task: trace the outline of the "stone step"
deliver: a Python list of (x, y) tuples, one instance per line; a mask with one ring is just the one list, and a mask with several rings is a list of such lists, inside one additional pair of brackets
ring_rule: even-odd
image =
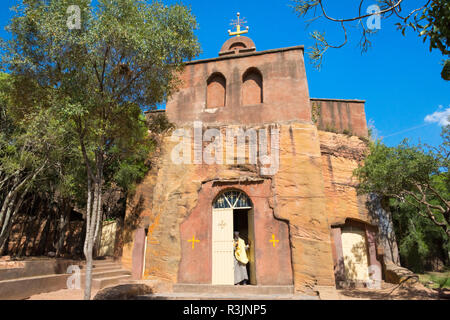
[(243, 293), (235, 294), (213, 293), (156, 293), (158, 294), (153, 294), (138, 296), (135, 300), (319, 300), (319, 297), (315, 296), (302, 295), (294, 294), (241, 294)]
[[(94, 265), (92, 267), (94, 272), (95, 271), (103, 271), (122, 268), (121, 264), (114, 263), (111, 264), (97, 265), (98, 266)], [(84, 265), (79, 265), (79, 266), (83, 273), (86, 269), (86, 266)]]
[(122, 265), (119, 263), (113, 262), (109, 262), (107, 263), (103, 263), (99, 264), (93, 263), (93, 267), (97, 268), (101, 268), (104, 267)]
[(119, 264), (113, 264), (115, 265), (110, 265), (98, 267), (93, 266), (93, 272), (100, 272), (112, 270), (122, 269), (122, 266)]
[(70, 275), (68, 274), (51, 274), (49, 275), (42, 275), (29, 277), (25, 277), (0, 281), (0, 300), (14, 300), (25, 299), (33, 295), (43, 293), (60, 290), (67, 288), (67, 280)]
[(290, 295), (294, 293), (294, 286), (282, 286), (238, 285), (220, 285), (198, 284), (173, 284), (173, 293), (177, 293), (212, 294), (225, 294), (232, 295), (236, 294), (259, 295)]
[(102, 266), (114, 264), (120, 264), (120, 263), (115, 261), (111, 259), (112, 260), (94, 260), (93, 263), (94, 266)]
[[(93, 263), (92, 284), (92, 288), (98, 290), (102, 289), (109, 286), (117, 285), (131, 278), (131, 272), (122, 268), (121, 263), (111, 258), (101, 260), (94, 260)], [(82, 286), (84, 289), (85, 283), (85, 261), (82, 267)]]
[[(129, 274), (120, 274), (122, 275), (109, 276), (101, 277), (92, 279), (92, 289), (100, 290), (101, 289), (111, 286), (120, 284), (122, 280), (131, 279), (131, 275)], [(84, 282), (82, 282), (82, 288), (84, 288)]]
[[(115, 268), (117, 269), (99, 271), (93, 268), (92, 279), (96, 279), (110, 277), (124, 275), (131, 275), (131, 272), (127, 270), (119, 268)], [(83, 281), (85, 280), (85, 272), (82, 272), (81, 275), (82, 282)]]
[[(107, 270), (121, 268), (121, 264), (117, 263), (107, 263), (109, 264), (93, 265), (93, 270)], [(83, 263), (81, 266), (80, 264), (80, 269), (85, 270), (86, 268), (86, 267)]]
[[(93, 266), (101, 266), (115, 264), (120, 264), (120, 262), (116, 261), (115, 260), (111, 258), (112, 259), (97, 260), (93, 260)], [(81, 261), (81, 265), (85, 265), (87, 261), (83, 260)]]

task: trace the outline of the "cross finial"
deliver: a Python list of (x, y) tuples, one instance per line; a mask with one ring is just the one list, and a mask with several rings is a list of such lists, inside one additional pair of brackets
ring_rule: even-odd
[(248, 33), (249, 28), (250, 27), (246, 26), (245, 30), (241, 31), (241, 24), (242, 26), (246, 23), (245, 18), (241, 19), (240, 18), (240, 14), (238, 11), (237, 16), (237, 20), (232, 20), (231, 26), (232, 25), (236, 26), (236, 30), (237, 31), (233, 32), (230, 30), (228, 30), (229, 35), (232, 36), (236, 35), (238, 38), (242, 34)]

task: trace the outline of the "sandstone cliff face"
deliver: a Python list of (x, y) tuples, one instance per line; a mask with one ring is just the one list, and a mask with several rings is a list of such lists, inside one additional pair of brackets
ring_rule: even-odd
[(382, 206), (381, 199), (374, 195), (357, 195), (356, 190), (357, 181), (353, 174), (353, 172), (364, 159), (367, 151), (367, 146), (365, 142), (356, 136), (351, 136), (322, 131), (319, 131), (322, 156), (322, 171), (324, 182), (325, 192), (327, 201), (326, 210), (329, 220), (331, 226), (344, 224), (346, 219), (350, 219), (359, 220), (370, 224), (377, 227), (376, 238), (378, 251), (384, 255), (384, 259), (394, 263), (399, 264), (399, 258), (397, 245), (390, 212), (389, 212)]
[(322, 164), (322, 172), (324, 184), (324, 190), (326, 198), (326, 210), (330, 225), (344, 224), (347, 218), (371, 222), (366, 205), (366, 196), (358, 196), (356, 192), (356, 179), (353, 175), (353, 171), (358, 167), (358, 163), (363, 161), (367, 149), (366, 142), (355, 136), (350, 136), (323, 131), (319, 131), (320, 139), (320, 146), (322, 154), (321, 158)]
[[(316, 285), (331, 286), (335, 284), (333, 265), (332, 246), (330, 235), (332, 225), (344, 223), (347, 218), (372, 223), (366, 204), (366, 197), (357, 196), (352, 172), (363, 159), (366, 149), (366, 143), (357, 137), (321, 131), (311, 124), (291, 122), (271, 126), (280, 130), (279, 151), (279, 170), (271, 176), (261, 175), (260, 166), (252, 164), (238, 165), (174, 164), (171, 158), (172, 149), (178, 144), (168, 136), (164, 138), (158, 163), (138, 188), (135, 200), (142, 195), (144, 205), (142, 225), (148, 228), (147, 248), (145, 259), (145, 277), (163, 279), (171, 282), (198, 283), (211, 283), (211, 205), (217, 194), (228, 188), (240, 189), (249, 196), (255, 207), (256, 240), (257, 278), (259, 284), (294, 284), (297, 291), (308, 292)], [(124, 249), (123, 264), (131, 269), (131, 253), (133, 242)], [(194, 251), (187, 242), (194, 233), (199, 241)], [(280, 241), (275, 251), (268, 241), (273, 233)], [(258, 129), (265, 126), (244, 128)]]
[(275, 210), (276, 216), (289, 221), (291, 247), (295, 289), (299, 291), (306, 292), (316, 285), (334, 285), (333, 262), (332, 262), (329, 225), (325, 209), (325, 197), (321, 166), (320, 137), (315, 126), (303, 124), (294, 124), (282, 128), (280, 148), (280, 169), (274, 178)]

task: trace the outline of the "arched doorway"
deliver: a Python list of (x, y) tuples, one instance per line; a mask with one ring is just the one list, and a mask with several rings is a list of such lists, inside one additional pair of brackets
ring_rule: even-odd
[(247, 265), (247, 271), (249, 276), (250, 284), (256, 284), (255, 263), (254, 218), (253, 207), (250, 199), (245, 193), (239, 190), (228, 190), (218, 195), (213, 203), (212, 218), (212, 284), (221, 285), (234, 285), (234, 260), (233, 235), (235, 231), (239, 231), (241, 237), (247, 244), (251, 243), (248, 253), (249, 262)]

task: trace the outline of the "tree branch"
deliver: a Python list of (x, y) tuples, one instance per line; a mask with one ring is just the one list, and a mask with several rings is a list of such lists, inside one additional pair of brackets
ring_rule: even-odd
[(403, 1), (404, 0), (398, 0), (396, 4), (392, 6), (377, 13), (372, 13), (352, 18), (344, 19), (336, 19), (329, 16), (327, 14), (323, 6), (322, 1), (323, 0), (318, 0), (320, 6), (324, 17), (331, 21), (338, 22), (349, 22), (358, 20), (375, 15), (381, 15), (385, 13), (389, 12), (397, 8)]

